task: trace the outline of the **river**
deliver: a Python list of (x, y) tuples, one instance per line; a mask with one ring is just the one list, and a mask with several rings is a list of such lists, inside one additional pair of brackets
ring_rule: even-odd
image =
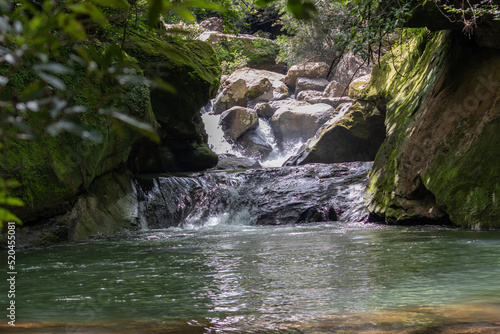
[[(396, 332), (438, 328), (456, 333), (458, 328), (487, 333), (500, 332), (500, 232), (473, 231), (438, 227), (399, 227), (347, 222), (324, 222), (303, 225), (263, 226), (236, 224), (215, 225), (196, 228), (174, 228), (142, 231), (111, 237), (18, 252), (17, 303), (17, 324), (27, 333), (320, 333)], [(20, 333), (5, 326), (1, 327), (4, 333)]]

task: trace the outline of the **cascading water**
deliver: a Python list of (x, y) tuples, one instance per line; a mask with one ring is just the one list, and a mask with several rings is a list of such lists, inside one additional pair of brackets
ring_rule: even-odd
[(363, 204), (363, 195), (367, 175), (372, 165), (372, 162), (355, 162), (332, 165), (314, 164), (304, 166), (260, 169), (235, 172), (221, 172), (199, 173), (186, 177), (160, 177), (148, 180), (144, 179), (138, 182), (138, 187), (141, 191), (140, 202), (140, 215), (146, 218), (149, 228), (154, 229), (176, 226), (191, 228), (222, 224), (235, 225), (277, 225), (307, 222), (336, 221), (354, 222), (363, 220), (367, 217)]

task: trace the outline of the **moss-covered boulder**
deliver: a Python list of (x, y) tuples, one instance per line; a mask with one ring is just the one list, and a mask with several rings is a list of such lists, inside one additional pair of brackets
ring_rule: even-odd
[(149, 69), (146, 74), (152, 79), (160, 79), (168, 83), (175, 89), (171, 93), (158, 88), (150, 91), (151, 103), (153, 112), (160, 126), (159, 132), (161, 140), (161, 145), (153, 145), (150, 141), (144, 140), (134, 146), (130, 163), (132, 170), (136, 173), (153, 173), (171, 171), (190, 171), (201, 170), (213, 167), (217, 164), (217, 156), (207, 146), (207, 136), (200, 115), (200, 109), (217, 93), (221, 71), (213, 49), (208, 43), (196, 40), (183, 40), (173, 39), (165, 41), (151, 38), (141, 35), (133, 35), (130, 42), (126, 47), (127, 53), (136, 59), (141, 68)]
[[(17, 208), (13, 211), (25, 222), (51, 217), (66, 212), (75, 202), (77, 197), (80, 193), (87, 192), (93, 182), (99, 177), (117, 169), (126, 164), (130, 154), (132, 144), (141, 137), (138, 133), (125, 127), (120, 127), (120, 131), (105, 115), (90, 114), (82, 116), (82, 122), (102, 136), (103, 140), (99, 143), (95, 143), (67, 134), (62, 134), (56, 137), (45, 135), (35, 140), (20, 140), (12, 138), (6, 143), (5, 159), (0, 159), (0, 174), (17, 180), (21, 183), (20, 187), (12, 189), (13, 195), (19, 197), (25, 202), (25, 206)], [(151, 109), (148, 87), (142, 85), (137, 85), (127, 91), (126, 101), (130, 115), (153, 124), (155, 119)], [(42, 119), (50, 118), (45, 111), (31, 115), (26, 122), (36, 129), (39, 122), (43, 124)], [(13, 87), (11, 93), (15, 94), (17, 88)], [(84, 98), (79, 101), (85, 103)]]
[(432, 34), (422, 33), (410, 43), (406, 43), (395, 50), (399, 55), (393, 60), (390, 53), (381, 60), (381, 66), (375, 66), (370, 84), (359, 94), (367, 99), (387, 101), (387, 114), (386, 119), (387, 137), (376, 158), (369, 179), (366, 195), (366, 201), (370, 211), (390, 222), (449, 219), (455, 224), (466, 227), (485, 228), (500, 227), (500, 152), (497, 147), (500, 140), (500, 51), (479, 47), (459, 32), (441, 32)]
[(380, 111), (373, 102), (358, 101), (353, 105), (341, 105), (337, 110), (337, 116), (333, 117), (320, 128), (314, 137), (309, 140), (300, 150), (297, 154), (293, 156), (285, 162), (285, 165), (301, 165), (309, 163), (334, 163), (358, 161), (372, 161), (375, 157), (381, 144), (385, 138), (385, 128), (384, 124), (385, 114), (384, 110)]

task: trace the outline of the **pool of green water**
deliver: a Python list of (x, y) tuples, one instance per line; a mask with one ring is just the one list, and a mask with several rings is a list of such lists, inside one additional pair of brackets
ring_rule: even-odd
[[(460, 319), (471, 316), (467, 323), (476, 328), (500, 329), (500, 316), (495, 319), (500, 303), (500, 231), (474, 231), (434, 227), (391, 227), (368, 224), (324, 223), (311, 225), (274, 227), (220, 225), (195, 229), (172, 229), (143, 231), (132, 234), (36, 249), (17, 250), (16, 320), (26, 333), (79, 333), (83, 332), (102, 333), (191, 333), (358, 332), (373, 330), (408, 330), (460, 325)], [(6, 305), (6, 291), (1, 291), (2, 305)], [(9, 327), (4, 324), (0, 328), (8, 333)]]

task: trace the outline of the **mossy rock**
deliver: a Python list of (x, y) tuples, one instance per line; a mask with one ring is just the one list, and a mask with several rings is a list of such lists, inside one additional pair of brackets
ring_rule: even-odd
[(364, 91), (364, 98), (383, 97), (387, 102), (387, 138), (377, 155), (369, 179), (366, 195), (367, 204), (371, 212), (383, 217), (390, 222), (413, 221), (451, 221), (459, 226), (479, 228), (500, 228), (500, 212), (498, 201), (500, 186), (500, 154), (497, 147), (500, 137), (500, 113), (497, 108), (500, 88), (500, 51), (479, 48), (458, 33), (441, 32), (433, 34), (431, 38), (421, 39), (411, 43), (398, 71), (404, 76), (394, 75), (389, 54), (381, 60), (381, 67), (375, 67), (372, 76), (372, 81)]
[[(146, 141), (135, 147), (133, 167), (133, 172), (160, 172), (198, 170), (214, 167), (217, 163), (217, 155), (210, 151), (206, 145), (207, 137), (200, 115), (200, 110), (209, 100), (215, 96), (220, 84), (221, 69), (212, 47), (207, 42), (171, 38), (155, 39), (139, 34), (134, 34), (126, 47), (126, 52), (132, 57), (136, 59), (139, 66), (145, 69), (146, 75), (153, 79), (158, 78), (171, 85), (174, 91), (169, 92), (161, 89), (151, 89), (151, 103), (153, 112), (160, 126), (159, 132), (161, 140), (161, 145), (154, 145)], [(167, 157), (162, 153), (166, 146), (173, 156), (169, 157), (167, 162), (164, 158), (150, 160), (151, 156)], [(202, 159), (202, 161), (192, 161), (188, 159)], [(143, 161), (150, 161), (147, 165), (143, 165)]]

